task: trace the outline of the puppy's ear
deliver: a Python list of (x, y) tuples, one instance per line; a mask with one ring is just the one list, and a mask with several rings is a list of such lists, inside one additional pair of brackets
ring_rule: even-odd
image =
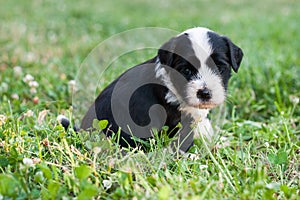
[(174, 53), (176, 45), (176, 37), (172, 38), (169, 41), (162, 45), (158, 51), (158, 57), (160, 61), (160, 63), (167, 66), (171, 66), (172, 63), (174, 58)]
[(243, 53), (241, 49), (233, 43), (230, 39), (226, 37), (227, 38), (225, 38), (228, 44), (230, 57), (230, 62), (232, 63), (230, 63), (234, 71), (235, 72), (237, 73), (241, 63), (243, 57)]

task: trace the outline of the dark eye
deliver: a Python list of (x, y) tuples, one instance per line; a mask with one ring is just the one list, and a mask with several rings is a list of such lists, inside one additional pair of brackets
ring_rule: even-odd
[(181, 72), (184, 76), (189, 77), (193, 74), (192, 73), (191, 69), (187, 68), (183, 68), (181, 71)]

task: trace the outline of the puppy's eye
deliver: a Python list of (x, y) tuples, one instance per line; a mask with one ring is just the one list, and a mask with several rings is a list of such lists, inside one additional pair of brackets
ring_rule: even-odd
[(188, 77), (192, 75), (192, 73), (191, 69), (187, 68), (185, 68), (181, 70), (181, 72), (183, 75)]

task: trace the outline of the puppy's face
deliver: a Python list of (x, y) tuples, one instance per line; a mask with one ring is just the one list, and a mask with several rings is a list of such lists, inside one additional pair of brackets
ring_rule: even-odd
[(210, 30), (203, 28), (194, 28), (186, 31), (171, 39), (160, 48), (158, 52), (159, 63), (156, 67), (156, 76), (161, 78), (169, 91), (166, 96), (166, 100), (170, 103), (176, 103), (181, 105), (203, 109), (209, 109), (224, 102), (225, 98), (228, 81), (231, 75), (231, 69), (237, 72), (243, 56), (242, 50), (231, 42), (228, 38), (221, 36)]

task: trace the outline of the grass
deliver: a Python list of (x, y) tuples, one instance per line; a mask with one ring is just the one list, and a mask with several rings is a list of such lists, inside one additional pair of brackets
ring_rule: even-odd
[[(300, 53), (299, 1), (268, 0), (259, 2), (249, 1), (210, 2), (206, 1), (140, 1), (134, 0), (126, 3), (120, 0), (99, 2), (93, 0), (88, 2), (58, 1), (0, 1), (0, 144), (0, 199), (73, 199), (161, 199), (300, 199), (300, 131), (299, 126), (300, 118), (299, 99)], [(57, 115), (63, 114), (75, 118), (79, 116), (72, 116), (72, 91), (70, 87), (70, 80), (74, 80), (80, 65), (92, 49), (102, 41), (117, 33), (139, 27), (163, 27), (179, 31), (196, 26), (205, 26), (228, 36), (244, 50), (245, 57), (238, 74), (234, 74), (229, 84), (228, 99), (224, 107), (214, 112), (213, 116), (218, 118), (216, 124), (220, 129), (220, 136), (216, 141), (213, 148), (206, 147), (203, 140), (196, 141), (197, 145), (192, 150), (196, 155), (194, 159), (186, 157), (177, 158), (165, 152), (160, 145), (154, 147), (149, 153), (133, 150), (124, 155), (98, 132), (77, 134), (70, 130), (66, 132), (56, 121)], [(151, 52), (144, 53), (134, 52), (123, 56), (118, 65), (129, 67), (150, 57)], [(114, 72), (107, 72), (101, 87), (113, 80), (125, 68), (117, 68)], [(25, 79), (26, 74), (31, 74), (34, 78), (31, 83)]]

